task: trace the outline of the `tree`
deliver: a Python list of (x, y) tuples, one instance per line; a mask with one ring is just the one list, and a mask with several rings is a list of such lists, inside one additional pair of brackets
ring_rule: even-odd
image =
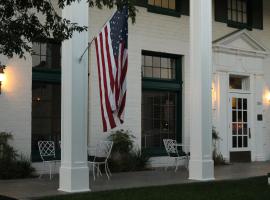
[[(74, 32), (79, 32), (86, 31), (87, 27), (79, 25), (61, 17), (57, 13), (51, 1), (53, 0), (0, 0), (0, 53), (11, 58), (15, 55), (17, 55), (21, 58), (25, 56), (25, 52), (32, 53), (31, 42), (42, 40), (49, 38), (53, 38), (58, 42), (71, 38)], [(91, 8), (95, 6), (101, 9), (105, 6), (106, 7), (111, 8), (115, 6), (120, 10), (124, 5), (128, 5), (129, 15), (133, 22), (135, 22), (136, 11), (135, 4), (135, 0), (87, 0)], [(65, 6), (69, 6), (76, 1), (81, 1), (79, 0), (54, 0), (57, 1), (59, 8), (63, 9)], [(44, 17), (45, 21), (41, 21), (37, 14)]]

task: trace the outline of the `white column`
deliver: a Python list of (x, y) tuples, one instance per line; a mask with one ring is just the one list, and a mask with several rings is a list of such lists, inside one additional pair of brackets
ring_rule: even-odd
[[(87, 163), (87, 101), (88, 93), (87, 89), (88, 83), (88, 56), (87, 52), (80, 63), (79, 58), (88, 44), (88, 33), (86, 31), (81, 33), (75, 33), (71, 39), (63, 42), (62, 45), (62, 107), (61, 118), (61, 158), (60, 177), (59, 190), (67, 192), (78, 192), (89, 191), (89, 171)], [(77, 23), (82, 26), (88, 26), (88, 4), (85, 0), (74, 3), (70, 6), (65, 7), (62, 13), (63, 17)]]
[(212, 156), (212, 122), (211, 111), (212, 107), (211, 96), (212, 66), (212, 0), (191, 0), (190, 9), (190, 38), (191, 42), (190, 57), (191, 78), (190, 76), (191, 88), (191, 113), (190, 136), (190, 146), (191, 156), (189, 168), (189, 178), (195, 180), (214, 180), (214, 170)]

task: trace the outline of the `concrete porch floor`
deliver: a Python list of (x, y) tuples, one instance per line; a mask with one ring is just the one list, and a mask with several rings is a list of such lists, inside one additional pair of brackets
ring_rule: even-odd
[[(180, 168), (176, 174), (172, 168), (170, 168), (166, 171), (162, 168), (158, 168), (150, 171), (119, 173), (114, 174), (109, 182), (104, 174), (95, 181), (93, 181), (92, 173), (90, 176), (90, 186), (92, 191), (98, 191), (119, 189), (139, 187), (152, 186), (187, 183), (193, 182), (195, 181), (188, 180), (188, 173), (186, 169)], [(48, 176), (44, 176), (42, 179), (34, 178), (35, 179), (12, 180), (0, 180), (0, 195), (2, 195), (24, 200), (39, 197), (54, 195), (65, 194), (64, 192), (58, 192), (58, 176), (54, 176), (53, 180), (49, 180)], [(216, 181), (234, 179), (240, 179), (258, 176), (266, 176), (270, 171), (270, 162), (256, 162), (252, 163), (236, 163), (229, 165), (215, 167), (215, 175)]]

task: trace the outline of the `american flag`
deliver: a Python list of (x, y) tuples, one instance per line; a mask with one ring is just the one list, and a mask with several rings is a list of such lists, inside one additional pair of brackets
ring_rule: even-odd
[(95, 39), (96, 52), (97, 60), (99, 82), (100, 96), (101, 113), (102, 117), (103, 131), (105, 132), (116, 127), (119, 124), (124, 122), (125, 107), (126, 99), (126, 78), (128, 63), (128, 11), (127, 7), (123, 7), (123, 9), (116, 11), (114, 15), (111, 18), (104, 26), (98, 35)]

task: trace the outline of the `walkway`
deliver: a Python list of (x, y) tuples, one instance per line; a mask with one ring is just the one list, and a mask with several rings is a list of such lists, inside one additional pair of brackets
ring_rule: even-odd
[[(112, 190), (117, 189), (140, 187), (151, 186), (174, 184), (189, 183), (195, 181), (188, 180), (188, 174), (186, 170), (181, 168), (176, 174), (171, 168), (167, 171), (164, 171), (164, 169), (156, 169), (152, 171), (121, 173), (113, 174), (112, 180), (108, 181), (105, 176), (101, 177), (94, 182), (92, 176), (90, 178), (90, 184), (92, 191)], [(35, 197), (55, 195), (63, 194), (65, 193), (57, 191), (58, 187), (58, 177), (54, 177), (51, 181), (46, 177), (42, 179), (37, 179), (11, 180), (3, 181), (5, 180), (0, 180), (0, 195), (3, 195), (25, 200), (30, 199)], [(222, 180), (235, 179), (239, 179), (257, 176), (263, 176), (267, 175), (270, 171), (270, 162), (257, 162), (255, 163), (236, 163), (231, 165), (216, 167), (215, 170), (215, 176), (217, 181)]]

